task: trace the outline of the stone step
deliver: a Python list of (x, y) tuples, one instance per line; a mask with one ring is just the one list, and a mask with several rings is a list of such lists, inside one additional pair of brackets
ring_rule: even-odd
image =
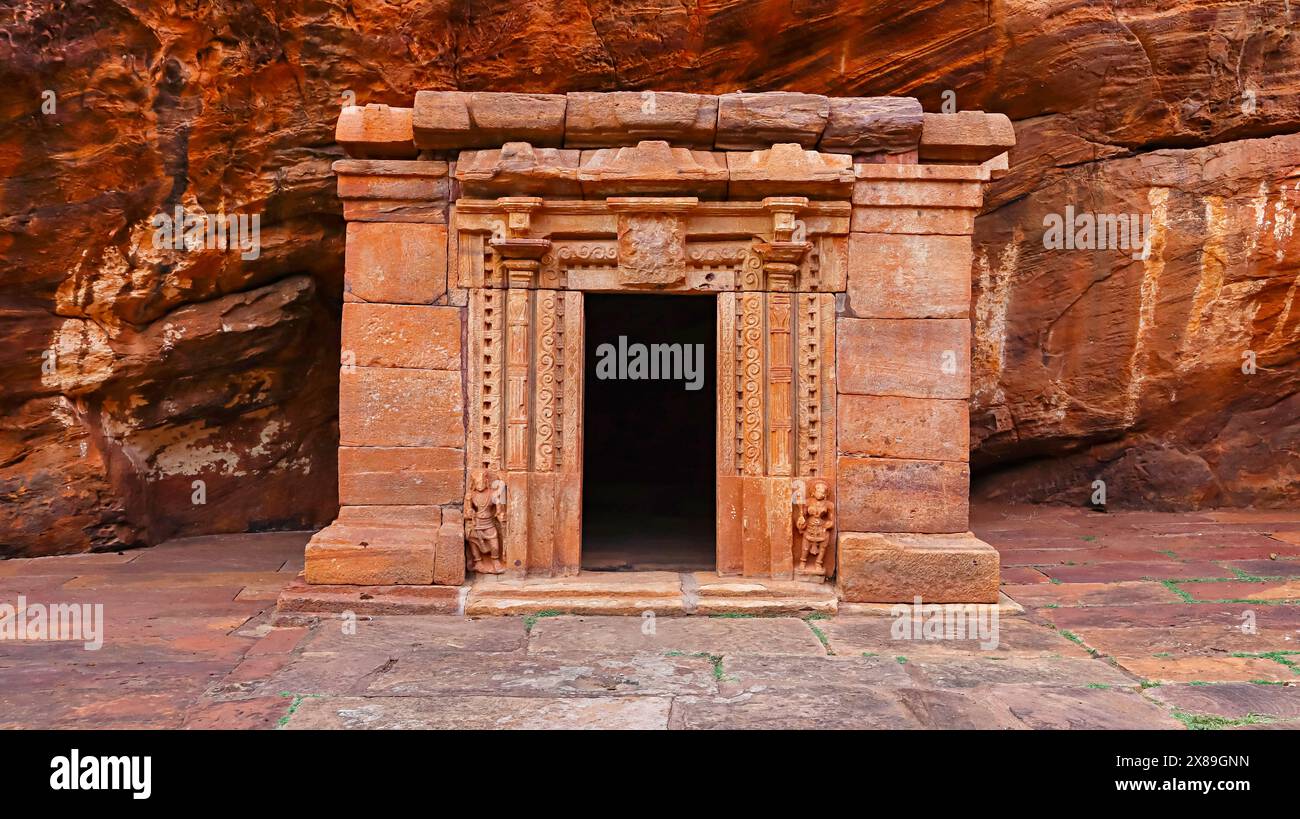
[(650, 597), (589, 595), (566, 597), (492, 597), (476, 599), (472, 590), (464, 612), (468, 616), (524, 615), (546, 613), (582, 615), (631, 616), (646, 616), (646, 612), (652, 612), (654, 616), (678, 616), (686, 614), (681, 595)]
[(814, 613), (835, 614), (837, 602), (832, 585), (819, 582), (726, 578), (710, 572), (681, 573), (659, 571), (653, 572), (583, 572), (574, 577), (515, 579), (481, 577), (472, 586), (466, 606), (466, 615), (515, 615), (548, 612), (588, 615), (626, 615), (641, 616), (650, 611), (656, 616), (745, 614), (755, 616), (793, 615)]
[(299, 574), (279, 595), (273, 620), (276, 626), (310, 625), (323, 620), (334, 620), (344, 616), (363, 618), (397, 615), (454, 615), (460, 612), (465, 587), (438, 585), (392, 585), (386, 586), (332, 585), (308, 584), (303, 574)]
[(748, 614), (758, 616), (793, 615), (818, 613), (836, 614), (838, 601), (833, 586), (825, 582), (801, 580), (780, 580), (724, 577), (712, 572), (697, 572), (687, 576), (686, 582), (692, 613), (708, 615), (719, 614)]
[(566, 598), (631, 596), (651, 598), (665, 596), (679, 596), (681, 592), (680, 573), (665, 571), (624, 572), (603, 572), (583, 571), (575, 576), (564, 577), (515, 579), (491, 575), (480, 576), (473, 583), (472, 597), (479, 599), (502, 598), (535, 598), (540, 600)]
[(570, 577), (514, 579), (488, 575), (479, 578), (473, 583), (466, 606), (466, 615), (514, 615), (547, 612), (594, 615), (639, 615), (648, 611), (665, 616), (685, 614), (680, 575), (674, 572), (653, 571), (649, 572), (583, 572)]

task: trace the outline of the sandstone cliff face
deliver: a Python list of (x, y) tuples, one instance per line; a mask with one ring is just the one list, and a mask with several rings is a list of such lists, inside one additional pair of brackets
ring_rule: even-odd
[[(1016, 122), (1019, 141), (1009, 176), (992, 187), (977, 230), (974, 454), (979, 492), (1000, 498), (1083, 501), (1101, 477), (1115, 505), (1293, 504), (1300, 495), (1300, 319), (1296, 209), (1300, 204), (1300, 5), (1283, 0), (891, 2), (591, 2), (494, 0), (490, 2), (211, 2), (164, 9), (148, 2), (8, 3), (0, 45), (0, 258), (0, 556), (114, 548), (187, 533), (322, 525), (335, 515), (337, 360), (343, 225), (330, 171), (335, 116), (345, 101), (408, 104), (417, 89), (564, 90), (801, 90), (837, 95), (910, 94), (935, 111), (951, 91), (959, 108), (1007, 112)], [(193, 211), (258, 213), (262, 254), (154, 249), (149, 219), (178, 205)], [(1044, 215), (1076, 211), (1150, 215), (1150, 252), (1045, 250)]]

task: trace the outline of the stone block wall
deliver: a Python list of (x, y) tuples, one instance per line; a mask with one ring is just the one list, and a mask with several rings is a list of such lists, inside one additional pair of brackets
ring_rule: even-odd
[(968, 532), (971, 230), (982, 199), (980, 167), (909, 164), (860, 164), (856, 166), (847, 291), (837, 320), (839, 540), (839, 590), (844, 601), (909, 602), (918, 595), (928, 602), (997, 602), (997, 553)]
[(443, 162), (342, 161), (336, 167), (348, 217), (340, 375), (339, 520), (313, 538), (306, 551), (306, 580), (314, 584), (385, 585), (459, 585), (465, 581), (460, 504), (464, 486), (465, 404), (463, 382), (464, 310), (447, 304), (449, 165)]

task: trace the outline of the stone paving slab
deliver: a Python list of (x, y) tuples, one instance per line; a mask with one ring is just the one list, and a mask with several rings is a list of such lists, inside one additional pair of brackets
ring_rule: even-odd
[(679, 730), (722, 729), (834, 730), (839, 729), (917, 729), (925, 726), (889, 693), (853, 690), (807, 692), (793, 691), (746, 693), (732, 698), (683, 696), (673, 699), (670, 728)]
[(1256, 628), (1290, 630), (1300, 639), (1300, 606), (1252, 606), (1235, 603), (1221, 604), (1214, 603), (1190, 604), (1177, 603), (1043, 609), (1036, 609), (1036, 616), (1061, 628), (1173, 628), (1218, 625), (1229, 627), (1240, 627), (1246, 621), (1242, 614), (1248, 611), (1254, 615)]
[(1051, 605), (1062, 606), (1103, 606), (1128, 605), (1144, 603), (1179, 602), (1183, 599), (1175, 592), (1158, 582), (1138, 581), (1109, 583), (1074, 583), (1003, 586), (1002, 591), (1026, 608)]
[(757, 693), (836, 690), (843, 691), (866, 690), (889, 690), (911, 685), (911, 679), (906, 669), (891, 657), (836, 656), (831, 658), (769, 655), (722, 656), (720, 663), (722, 680), (719, 684), (720, 693), (733, 697), (743, 693)]
[(1007, 704), (996, 693), (996, 688), (976, 691), (964, 690), (960, 691), (916, 687), (899, 689), (897, 693), (900, 703), (925, 729), (983, 730), (1024, 730), (1027, 726), (1012, 713)]
[(255, 730), (277, 728), (280, 720), (285, 717), (291, 704), (291, 698), (283, 696), (263, 696), (249, 699), (203, 702), (186, 712), (182, 727), (186, 729), (206, 730), (217, 729)]
[(581, 698), (470, 696), (453, 698), (437, 697), (327, 697), (303, 699), (284, 727), (290, 730), (319, 729), (666, 729), (673, 700), (667, 697), (601, 697)]
[(1209, 561), (1184, 562), (1165, 560), (1145, 560), (1141, 561), (1119, 561), (1099, 562), (1086, 565), (1063, 565), (1043, 567), (1042, 571), (1050, 578), (1066, 583), (1110, 583), (1123, 581), (1210, 578), (1230, 576), (1220, 565)]
[(867, 653), (885, 655), (956, 655), (960, 654), (1051, 658), (1056, 657), (1089, 658), (1087, 650), (1043, 624), (1012, 617), (999, 617), (997, 648), (985, 649), (979, 639), (951, 640), (937, 640), (893, 639), (894, 620), (889, 618), (839, 617), (817, 624), (827, 634), (831, 649), (838, 655)]
[(714, 663), (709, 657), (653, 654), (642, 651), (627, 657), (608, 657), (589, 653), (569, 654), (536, 653), (523, 657), (506, 654), (472, 654), (463, 651), (413, 654), (366, 676), (364, 694), (376, 696), (466, 696), (478, 694), (500, 696), (624, 696), (639, 695), (714, 694), (718, 690)]
[(1219, 656), (1237, 653), (1258, 653), (1276, 651), (1300, 650), (1300, 641), (1294, 631), (1256, 628), (1253, 633), (1242, 633), (1240, 620), (1236, 625), (1180, 626), (1168, 628), (1089, 628), (1082, 639), (1088, 646), (1104, 654), (1120, 657), (1149, 657), (1161, 655), (1196, 655)]
[(55, 556), (0, 561), (0, 578), (61, 576), (72, 577), (84, 572), (102, 571), (108, 567), (117, 566), (131, 562), (143, 554), (145, 550), (132, 550), (132, 551)]
[(994, 686), (988, 695), (1006, 703), (1010, 712), (1028, 728), (1039, 730), (1110, 729), (1180, 729), (1183, 724), (1141, 694), (1131, 689), (1017, 685)]
[(1265, 602), (1300, 602), (1300, 579), (1290, 579), (1283, 581), (1273, 581), (1255, 582), (1236, 580), (1217, 582), (1189, 583), (1179, 585), (1180, 589), (1197, 601), (1247, 600)]
[(1219, 564), (1235, 573), (1240, 573), (1265, 578), (1291, 578), (1300, 577), (1300, 560), (1291, 557), (1276, 559), (1257, 559), (1225, 560)]
[(654, 630), (646, 633), (646, 622), (640, 618), (588, 617), (556, 617), (539, 619), (533, 627), (529, 647), (530, 652), (582, 652), (627, 653), (643, 651), (660, 654), (668, 652), (717, 654), (722, 655), (759, 654), (825, 656), (826, 651), (806, 622), (796, 618), (742, 618), (718, 617), (659, 618), (653, 622)]
[(1084, 688), (1091, 686), (1106, 686), (1120, 688), (1136, 688), (1139, 683), (1119, 669), (1100, 659), (1059, 658), (1048, 661), (1033, 659), (1012, 658), (1001, 659), (985, 656), (940, 657), (898, 655), (903, 658), (915, 684), (935, 688), (962, 689), (1006, 684), (1068, 686)]
[(528, 635), (523, 618), (468, 618), (449, 616), (395, 616), (356, 621), (354, 632), (345, 631), (342, 620), (322, 622), (304, 643), (304, 649), (311, 652), (330, 651), (340, 652), (356, 650), (400, 652), (421, 649), (461, 650), (476, 652), (501, 652), (522, 651), (528, 643)]
[(1169, 657), (1135, 657), (1117, 658), (1120, 665), (1133, 674), (1147, 680), (1163, 682), (1248, 682), (1254, 680), (1289, 682), (1300, 680), (1300, 676), (1286, 666), (1264, 657), (1205, 656), (1173, 656)]
[(1300, 720), (1300, 679), (1294, 685), (1264, 685), (1252, 683), (1226, 683), (1210, 685), (1173, 684), (1160, 686), (1149, 690), (1149, 698), (1184, 712), (1238, 719), (1251, 715), (1258, 715), (1291, 720)]

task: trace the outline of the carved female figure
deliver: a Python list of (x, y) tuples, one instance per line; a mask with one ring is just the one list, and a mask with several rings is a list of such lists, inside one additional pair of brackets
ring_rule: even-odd
[[(817, 480), (811, 488), (811, 498), (801, 504), (796, 522), (797, 528), (802, 535), (802, 550), (798, 573), (803, 574), (824, 575), (824, 560), (827, 543), (834, 528), (834, 504), (827, 499), (829, 488), (825, 481)], [(815, 558), (814, 566), (810, 568), (808, 564), (810, 557)]]

